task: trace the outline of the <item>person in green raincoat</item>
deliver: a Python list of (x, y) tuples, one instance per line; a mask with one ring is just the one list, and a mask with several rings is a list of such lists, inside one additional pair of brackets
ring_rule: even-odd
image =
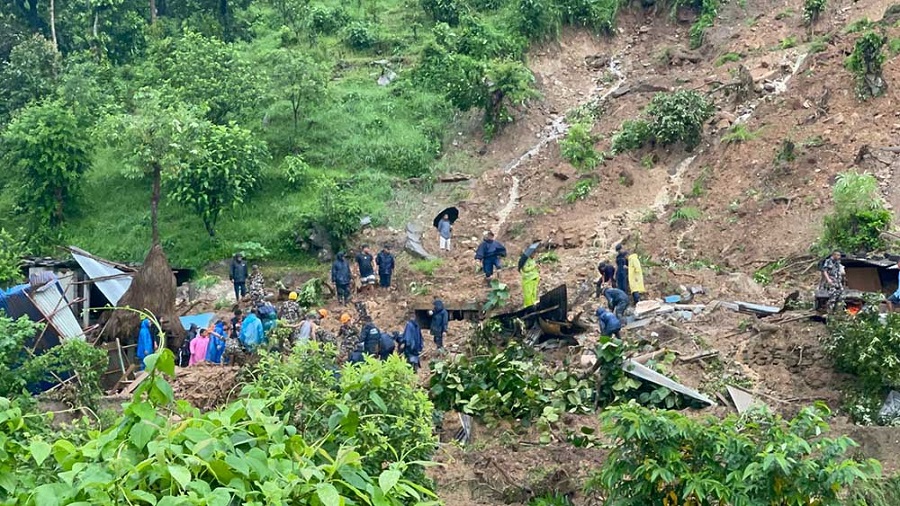
[(523, 307), (528, 307), (538, 303), (538, 287), (540, 279), (540, 275), (538, 266), (535, 260), (536, 251), (531, 251), (530, 254), (524, 253), (521, 256), (518, 263), (518, 270), (521, 276), (521, 282), (523, 294)]

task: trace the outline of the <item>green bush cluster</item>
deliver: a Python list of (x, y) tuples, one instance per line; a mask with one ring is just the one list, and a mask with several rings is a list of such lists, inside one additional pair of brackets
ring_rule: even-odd
[(23, 276), (21, 270), (22, 260), (26, 252), (23, 242), (15, 237), (5, 229), (0, 228), (0, 288), (9, 286), (21, 280)]
[(857, 376), (864, 389), (880, 393), (883, 389), (900, 387), (900, 314), (894, 313), (879, 316), (877, 304), (871, 304), (852, 318), (829, 318), (828, 326), (829, 334), (822, 339), (823, 349), (832, 359), (839, 370)]
[(853, 51), (844, 64), (854, 75), (857, 84), (856, 89), (857, 97), (861, 100), (866, 100), (880, 96), (886, 91), (887, 87), (883, 77), (883, 65), (886, 59), (883, 48), (887, 42), (887, 37), (874, 31), (870, 31), (856, 40)]
[(825, 10), (827, 4), (827, 0), (804, 0), (803, 16), (804, 20), (807, 24), (812, 25), (816, 23), (821, 15)]
[(355, 21), (347, 25), (344, 30), (344, 40), (348, 47), (359, 51), (363, 51), (373, 48), (378, 42), (378, 38), (373, 28), (365, 22)]
[(597, 140), (591, 133), (591, 125), (584, 123), (576, 123), (571, 125), (562, 140), (559, 142), (561, 155), (578, 170), (591, 170), (597, 167), (601, 163), (602, 159), (601, 155), (597, 152), (594, 146)]
[(880, 463), (871, 459), (860, 461), (845, 456), (857, 444), (846, 436), (834, 438), (821, 436), (830, 430), (825, 420), (830, 413), (824, 404), (804, 408), (792, 420), (785, 420), (765, 409), (739, 415), (730, 415), (723, 420), (710, 417), (699, 419), (670, 411), (649, 410), (632, 403), (607, 409), (600, 415), (604, 430), (615, 443), (601, 470), (588, 480), (587, 490), (603, 496), (610, 504), (777, 504), (781, 505), (840, 504), (848, 491), (878, 477), (881, 471)]
[(878, 181), (870, 174), (851, 171), (839, 174), (833, 190), (834, 211), (824, 218), (824, 230), (820, 242), (823, 249), (839, 249), (852, 252), (862, 252), (878, 250), (885, 244), (881, 234), (889, 228), (892, 220), (891, 212), (884, 208), (884, 203), (879, 194)]
[(648, 143), (666, 145), (680, 143), (690, 150), (699, 144), (705, 122), (711, 118), (714, 111), (713, 105), (701, 94), (692, 90), (683, 90), (671, 93), (659, 93), (654, 96), (645, 112), (647, 119), (627, 120), (623, 123), (619, 131), (613, 136), (611, 151), (616, 154), (631, 150), (639, 149)]
[(332, 35), (336, 33), (350, 22), (350, 17), (343, 7), (329, 7), (321, 5), (314, 5), (310, 7), (308, 20), (310, 28), (314, 33), (324, 35)]

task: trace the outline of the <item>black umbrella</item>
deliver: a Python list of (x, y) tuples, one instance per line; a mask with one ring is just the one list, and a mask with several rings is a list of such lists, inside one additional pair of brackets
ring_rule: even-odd
[(459, 210), (455, 207), (449, 207), (440, 212), (433, 220), (433, 225), (436, 229), (439, 223), (443, 218), (444, 215), (448, 215), (449, 220), (452, 225), (459, 217)]
[(524, 250), (524, 255), (529, 257), (541, 246), (542, 242), (538, 241), (531, 244)]

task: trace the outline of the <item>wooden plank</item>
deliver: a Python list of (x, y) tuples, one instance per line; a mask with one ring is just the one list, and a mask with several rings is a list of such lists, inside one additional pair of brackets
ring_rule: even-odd
[(136, 375), (134, 380), (122, 391), (123, 394), (127, 394), (129, 395), (133, 393), (137, 388), (149, 375), (145, 371), (141, 371)]

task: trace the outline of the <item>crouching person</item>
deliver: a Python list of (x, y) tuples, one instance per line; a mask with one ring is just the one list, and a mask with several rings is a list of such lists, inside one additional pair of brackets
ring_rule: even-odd
[(598, 321), (601, 335), (603, 336), (620, 338), (621, 324), (620, 320), (616, 315), (605, 308), (601, 307), (597, 309), (596, 314)]

